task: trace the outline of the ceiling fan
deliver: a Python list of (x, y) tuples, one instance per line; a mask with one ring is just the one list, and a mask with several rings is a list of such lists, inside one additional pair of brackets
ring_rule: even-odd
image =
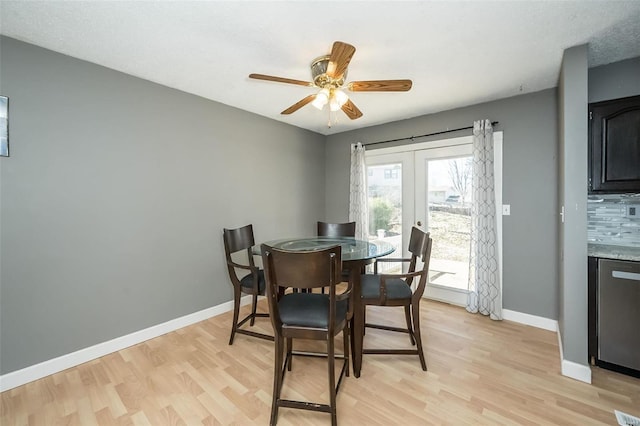
[(290, 114), (310, 103), (318, 109), (323, 109), (328, 103), (330, 112), (340, 109), (352, 120), (360, 118), (363, 114), (342, 90), (345, 86), (347, 90), (354, 92), (391, 91), (409, 91), (412, 86), (412, 81), (407, 79), (395, 80), (383, 80), (353, 81), (345, 84), (347, 69), (355, 51), (355, 46), (337, 40), (332, 47), (331, 53), (317, 58), (311, 63), (312, 82), (279, 77), (261, 74), (249, 74), (250, 78), (318, 88), (319, 91), (304, 98), (284, 110), (280, 114)]

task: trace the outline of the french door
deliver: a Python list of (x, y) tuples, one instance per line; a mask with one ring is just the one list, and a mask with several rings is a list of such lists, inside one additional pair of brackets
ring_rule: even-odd
[(471, 162), (471, 144), (414, 151), (415, 174), (414, 185), (416, 223), (422, 223), (433, 240), (428, 283), (425, 293), (426, 297), (461, 305), (466, 305), (468, 284), (471, 228), (471, 205), (472, 185)]
[[(408, 240), (412, 226), (416, 226), (430, 233), (434, 241), (431, 255), (429, 276), (425, 297), (460, 305), (466, 305), (468, 283), (470, 242), (472, 180), (471, 172), (471, 136), (447, 140), (441, 143), (417, 144), (400, 148), (381, 149), (367, 152), (367, 179), (369, 207), (369, 239), (382, 239), (392, 243), (397, 250), (388, 257), (407, 257)], [(500, 159), (502, 134), (496, 132), (494, 139)], [(501, 206), (501, 185), (496, 185), (496, 205)], [(501, 162), (496, 163), (497, 184), (500, 179)], [(498, 216), (499, 241), (501, 241), (501, 216)], [(388, 266), (398, 268), (397, 264)]]

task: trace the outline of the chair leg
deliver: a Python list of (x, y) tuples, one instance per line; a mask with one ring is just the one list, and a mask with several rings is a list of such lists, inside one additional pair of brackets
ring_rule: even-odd
[(363, 327), (362, 334), (363, 336), (366, 335), (366, 305), (364, 305), (363, 307), (362, 305), (363, 315)]
[(258, 296), (257, 294), (253, 294), (252, 307), (252, 313), (251, 315), (250, 326), (253, 326), (255, 322), (257, 306)]
[(277, 333), (274, 338), (275, 343), (274, 380), (270, 425), (275, 426), (277, 422), (279, 405), (280, 394), (282, 389), (283, 373), (282, 371), (283, 365), (284, 339), (280, 336)]
[(412, 306), (408, 305), (404, 307), (405, 313), (405, 317), (410, 339), (412, 345), (415, 345), (414, 332), (412, 325), (411, 318), (411, 307)]
[(240, 302), (240, 298), (241, 294), (240, 289), (234, 288), (234, 309), (232, 326), (231, 337), (230, 335), (229, 345), (232, 345), (233, 343), (237, 328), (238, 320), (239, 316)]
[(287, 370), (290, 371), (292, 370), (292, 364), (293, 358), (292, 354), (293, 346), (293, 339), (291, 338), (287, 338), (286, 341), (286, 355), (285, 362), (288, 362), (287, 366)]
[(415, 303), (417, 304), (411, 306), (414, 328), (415, 336), (415, 340), (417, 345), (417, 349), (423, 371), (427, 371), (426, 363), (423, 351), (421, 335), (420, 326), (420, 320), (419, 303)]
[(329, 336), (327, 342), (328, 370), (330, 400), (331, 418), (332, 426), (337, 426), (336, 398), (335, 373), (335, 349), (334, 344), (335, 340), (335, 336)]
[(345, 375), (348, 378), (350, 374), (349, 355), (350, 344), (349, 337), (350, 333), (348, 320), (342, 330), (343, 336), (343, 345), (344, 361), (346, 366)]

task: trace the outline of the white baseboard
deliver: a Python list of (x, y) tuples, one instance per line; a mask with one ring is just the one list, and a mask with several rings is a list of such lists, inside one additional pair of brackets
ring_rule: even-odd
[(591, 368), (587, 365), (579, 364), (574, 362), (562, 359), (561, 364), (561, 374), (564, 376), (590, 384), (591, 384)]
[(561, 375), (569, 377), (587, 383), (591, 383), (591, 370), (589, 366), (569, 361), (564, 359), (562, 341), (559, 329), (558, 322), (555, 320), (509, 310), (503, 310), (503, 319), (512, 321), (555, 332), (557, 333), (559, 346), (561, 365)]
[(561, 375), (568, 377), (587, 383), (591, 384), (591, 370), (589, 366), (576, 363), (572, 361), (564, 360), (563, 352), (562, 337), (559, 329), (557, 333), (560, 353), (561, 365)]
[(503, 309), (503, 319), (551, 331), (555, 332), (558, 331), (558, 321), (542, 317), (505, 309)]
[[(86, 348), (49, 360), (0, 376), (0, 393), (30, 382), (81, 364), (120, 350), (207, 319), (229, 311), (233, 309), (233, 302), (229, 301), (213, 307), (209, 308), (160, 324)], [(251, 296), (244, 296), (241, 300), (241, 304), (244, 305), (251, 302)]]

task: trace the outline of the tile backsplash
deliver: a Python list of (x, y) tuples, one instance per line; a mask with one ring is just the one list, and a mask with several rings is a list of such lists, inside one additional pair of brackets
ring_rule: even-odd
[(588, 226), (588, 242), (591, 243), (631, 247), (640, 247), (640, 213), (637, 216), (629, 217), (629, 207), (636, 207), (636, 212), (640, 212), (640, 199), (640, 194), (603, 194), (601, 195), (589, 195), (587, 204)]

